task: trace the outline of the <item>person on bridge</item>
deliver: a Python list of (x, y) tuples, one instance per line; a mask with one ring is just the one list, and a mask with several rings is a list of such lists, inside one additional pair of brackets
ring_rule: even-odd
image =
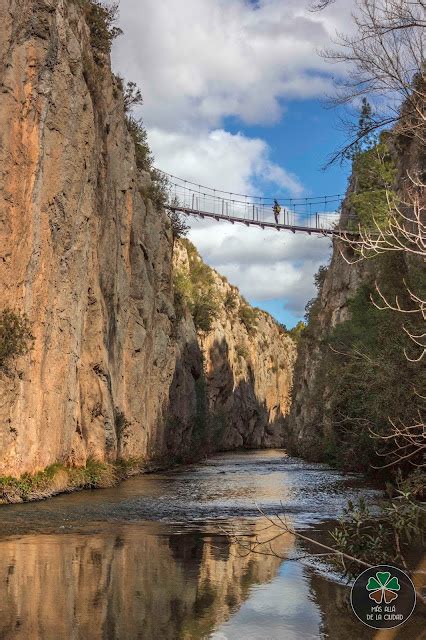
[(281, 207), (278, 202), (277, 199), (274, 199), (273, 211), (275, 219), (276, 224), (279, 224), (279, 216), (281, 212)]

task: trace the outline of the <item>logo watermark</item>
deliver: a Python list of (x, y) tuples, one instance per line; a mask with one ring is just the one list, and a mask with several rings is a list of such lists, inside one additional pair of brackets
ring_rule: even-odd
[(396, 627), (401, 625), (409, 619), (414, 610), (416, 602), (416, 594), (414, 586), (410, 578), (402, 571), (395, 567), (387, 565), (379, 565), (366, 570), (358, 576), (351, 590), (351, 605), (354, 612), (361, 622), (374, 629), (387, 629)]

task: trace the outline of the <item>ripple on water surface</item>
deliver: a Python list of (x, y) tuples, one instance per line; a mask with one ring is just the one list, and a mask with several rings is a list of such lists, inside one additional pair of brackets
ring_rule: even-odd
[[(314, 524), (318, 536), (324, 521), (338, 516), (349, 498), (355, 499), (361, 494), (374, 501), (376, 494), (355, 474), (344, 475), (324, 465), (310, 464), (287, 456), (281, 451), (220, 454), (200, 464), (127, 480), (116, 488), (56, 497), (44, 502), (0, 508), (0, 640), (204, 640), (304, 640), (320, 638), (366, 640), (375, 636), (351, 614), (348, 604), (349, 587), (327, 571), (327, 566), (291, 560), (307, 550), (287, 532), (274, 543), (275, 556), (243, 554), (239, 542), (223, 533), (231, 525), (254, 536), (261, 534), (265, 526), (256, 505), (269, 514), (285, 510), (292, 524), (302, 527)], [(408, 638), (419, 638), (423, 619), (419, 617), (402, 630)]]
[(375, 493), (357, 474), (343, 474), (324, 465), (305, 462), (288, 456), (282, 450), (220, 454), (202, 463), (165, 472), (135, 477), (112, 489), (81, 492), (57, 497), (44, 502), (9, 506), (0, 509), (0, 528), (2, 535), (30, 532), (79, 529), (102, 522), (135, 522), (142, 521), (189, 522), (240, 517), (252, 518), (259, 516), (259, 508), (268, 513), (285, 512), (291, 515), (293, 521), (299, 525), (308, 525), (320, 520), (337, 518), (348, 499), (357, 499), (361, 494), (373, 500)]

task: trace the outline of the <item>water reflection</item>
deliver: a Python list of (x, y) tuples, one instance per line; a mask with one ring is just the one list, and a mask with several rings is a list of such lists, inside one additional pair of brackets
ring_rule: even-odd
[[(295, 541), (287, 533), (273, 544), (281, 558), (259, 555), (243, 557), (241, 547), (224, 535), (222, 527), (245, 527), (255, 533), (264, 528), (255, 503), (270, 512), (284, 505), (293, 524), (312, 523), (334, 517), (349, 497), (353, 499), (357, 494), (372, 495), (359, 479), (343, 476), (332, 470), (284, 457), (281, 452), (221, 455), (200, 466), (134, 479), (115, 489), (64, 496), (40, 504), (16, 505), (0, 509), (0, 640), (303, 640), (328, 638), (332, 640), (364, 640), (380, 637), (360, 623), (349, 609), (349, 586), (338, 582), (330, 573), (308, 561), (294, 562), (291, 558), (308, 550), (295, 546)], [(409, 623), (388, 638), (421, 639), (426, 617), (419, 608)]]
[[(115, 532), (103, 531), (101, 536), (66, 535), (27, 537), (17, 540), (5, 540), (0, 543), (0, 576), (2, 587), (0, 606), (0, 636), (1, 640), (58, 639), (181, 640), (208, 637), (212, 630), (230, 617), (247, 598), (252, 585), (268, 583), (275, 576), (280, 564), (280, 559), (262, 556), (241, 557), (236, 544), (228, 541), (225, 537), (197, 532), (184, 532), (168, 535), (160, 528), (155, 531), (135, 525), (128, 525)], [(288, 535), (279, 541), (279, 551), (284, 557), (294, 543)]]

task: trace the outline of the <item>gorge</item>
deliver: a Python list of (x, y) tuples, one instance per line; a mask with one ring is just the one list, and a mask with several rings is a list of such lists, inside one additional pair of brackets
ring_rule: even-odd
[[(309, 227), (283, 206), (283, 225), (277, 223), (282, 208), (276, 199), (240, 195), (239, 210), (252, 215), (260, 233), (308, 233), (313, 244), (321, 233), (331, 239), (331, 260), (315, 274), (316, 296), (306, 304), (305, 320), (289, 330), (271, 314), (249, 303), (236, 285), (212, 267), (188, 228), (188, 206), (203, 196), (199, 184), (188, 190), (182, 151), (183, 202), (154, 162), (144, 124), (133, 114), (143, 100), (139, 88), (111, 71), (111, 46), (117, 36), (116, 5), (97, 0), (0, 0), (0, 459), (0, 640), (168, 640), (282, 640), (423, 637), (425, 614), (421, 592), (424, 581), (424, 405), (425, 227), (424, 73), (418, 70), (390, 126), (377, 126), (368, 101), (362, 100), (357, 142), (343, 152), (352, 165), (346, 195), (317, 206)], [(359, 622), (350, 606), (350, 582), (360, 571), (372, 566), (401, 567), (411, 575), (419, 600), (414, 614), (400, 632), (384, 636)], [(245, 151), (264, 149), (254, 164), (271, 184), (301, 189), (297, 178), (271, 162), (260, 140), (246, 141), (239, 131), (234, 137)], [(218, 206), (227, 225), (245, 222), (229, 213), (237, 193)], [(238, 2), (234, 8), (260, 14), (275, 3)], [(219, 218), (214, 208), (199, 229), (213, 235)], [(269, 231), (262, 228), (258, 210), (270, 216)], [(297, 12), (297, 29), (311, 22)], [(300, 198), (307, 212), (317, 198)], [(224, 187), (212, 184), (207, 198)], [(310, 13), (335, 3), (326, 1)], [(247, 220), (241, 231), (253, 232)]]

